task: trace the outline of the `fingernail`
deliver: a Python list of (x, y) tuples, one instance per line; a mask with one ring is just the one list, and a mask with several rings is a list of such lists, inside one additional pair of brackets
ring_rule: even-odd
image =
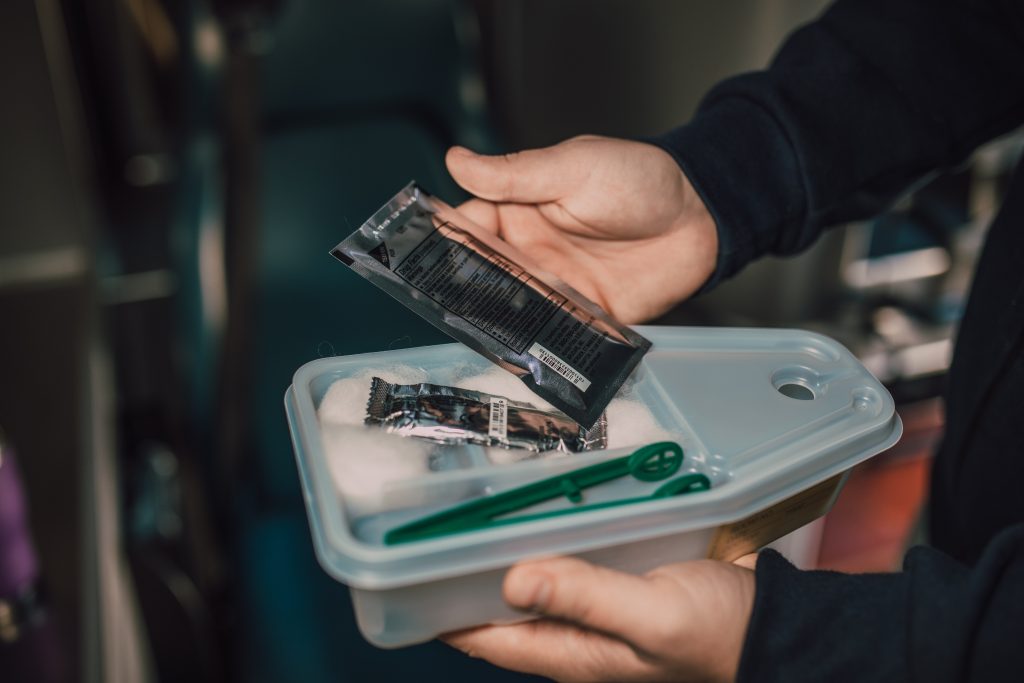
[(506, 589), (506, 596), (510, 604), (516, 607), (533, 610), (540, 609), (547, 605), (550, 597), (551, 589), (550, 581), (542, 574), (531, 572), (515, 572), (509, 577)]
[(448, 152), (454, 155), (466, 157), (475, 156), (472, 151), (464, 147), (458, 146), (453, 146)]

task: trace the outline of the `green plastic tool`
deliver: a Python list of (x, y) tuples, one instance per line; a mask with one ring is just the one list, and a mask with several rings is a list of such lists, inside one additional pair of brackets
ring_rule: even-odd
[[(625, 476), (632, 476), (640, 481), (651, 482), (667, 479), (680, 470), (683, 459), (683, 449), (676, 443), (667, 441), (650, 444), (639, 449), (630, 455), (585, 467), (494, 495), (466, 502), (395, 528), (385, 533), (384, 544), (394, 545), (498, 526), (537, 520), (706, 490), (710, 489), (710, 481), (703, 473), (689, 473), (665, 483), (651, 495), (583, 505), (583, 490)], [(577, 505), (557, 510), (507, 517), (501, 516), (562, 496)]]

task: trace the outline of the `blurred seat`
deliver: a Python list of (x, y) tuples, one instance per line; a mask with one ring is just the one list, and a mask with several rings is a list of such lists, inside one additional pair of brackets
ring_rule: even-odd
[(450, 339), (328, 255), (329, 250), (413, 177), (444, 196), (453, 193), (440, 165), (446, 143), (423, 128), (414, 118), (398, 113), (339, 125), (317, 125), (270, 136), (264, 141), (260, 244), (252, 301), (252, 326), (248, 350), (253, 373), (250, 379), (253, 441), (252, 456), (259, 498), (267, 504), (301, 502), (288, 433), (283, 419), (282, 396), (295, 370), (304, 363), (322, 356), (360, 353), (390, 348), (446, 342)]
[(228, 240), (252, 240), (252, 263), (244, 298), (246, 329), (226, 351), (245, 359), (241, 452), (237, 460), (247, 484), (238, 516), (241, 529), (236, 554), (242, 615), (237, 651), (239, 672), (246, 681), (351, 681), (420, 679), (429, 671), (450, 681), (526, 679), (463, 656), (439, 642), (399, 651), (381, 651), (367, 644), (356, 630), (347, 588), (327, 576), (315, 561), (282, 406), (283, 394), (298, 366), (319, 357), (446, 342), (450, 339), (330, 257), (329, 250), (412, 178), (441, 196), (455, 200), (461, 195), (442, 167), (445, 148), (456, 141), (481, 146), (487, 138), (481, 115), (463, 96), (472, 77), (469, 57), (459, 35), (460, 5), (444, 0), (404, 0), (344, 2), (297, 0), (284, 3), (270, 25), (266, 50), (258, 59), (262, 125), (257, 220), (252, 226), (228, 225)]

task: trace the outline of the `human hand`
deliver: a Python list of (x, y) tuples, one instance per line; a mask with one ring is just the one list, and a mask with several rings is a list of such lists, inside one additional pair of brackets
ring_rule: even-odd
[(715, 269), (718, 245), (715, 222), (674, 159), (662, 149), (646, 143), (584, 135), (547, 148), (491, 157), (478, 155), (457, 146), (448, 151), (445, 163), (456, 182), (477, 197), (458, 208), (466, 215), (534, 259), (539, 266), (564, 280), (623, 323), (637, 323), (664, 313), (701, 286)]
[(559, 558), (523, 563), (509, 570), (503, 585), (504, 598), (511, 606), (537, 613), (542, 619), (508, 626), (487, 626), (451, 634), (442, 639), (468, 654), (505, 668), (542, 675), (561, 681), (732, 681), (735, 677), (754, 598), (754, 567), (756, 555), (747, 555), (732, 564), (708, 559), (663, 566), (641, 577), (599, 567), (575, 558)]

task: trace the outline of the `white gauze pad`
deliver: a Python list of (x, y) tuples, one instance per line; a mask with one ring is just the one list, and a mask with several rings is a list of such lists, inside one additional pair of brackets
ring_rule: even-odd
[(383, 504), (383, 489), (388, 482), (416, 477), (429, 472), (428, 457), (435, 444), (385, 433), (378, 428), (364, 426), (369, 387), (372, 377), (378, 376), (390, 382), (412, 384), (427, 381), (427, 373), (421, 369), (400, 365), (384, 369), (363, 371), (351, 377), (339, 379), (329, 387), (318, 408), (322, 442), (329, 470), (335, 487), (342, 492), (353, 516), (380, 509)]

